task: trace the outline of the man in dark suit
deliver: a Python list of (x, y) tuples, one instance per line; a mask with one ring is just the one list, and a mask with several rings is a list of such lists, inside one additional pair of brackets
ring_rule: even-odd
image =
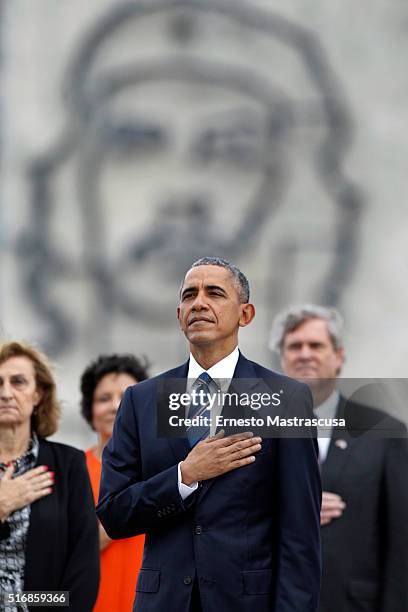
[(345, 428), (336, 426), (319, 438), (319, 445), (323, 492), (321, 517), (323, 566), (320, 612), (408, 612), (408, 455), (405, 424), (381, 411), (346, 399), (337, 392), (335, 379), (340, 373), (344, 360), (344, 349), (341, 336), (342, 320), (337, 310), (311, 305), (303, 305), (286, 311), (276, 317), (272, 334), (272, 344), (280, 353), (283, 371), (290, 376), (301, 379), (309, 379), (315, 401), (315, 412), (319, 417), (345, 419)]
[(128, 389), (119, 408), (112, 437), (104, 452), (98, 515), (110, 538), (120, 538), (146, 533), (145, 551), (136, 591), (135, 609), (139, 612), (211, 612), (215, 610), (226, 612), (313, 612), (317, 609), (320, 578), (320, 484), (316, 440), (309, 437), (261, 439), (247, 432), (226, 436), (222, 432), (195, 431), (196, 439), (187, 432), (187, 438), (159, 438), (157, 431), (157, 398), (161, 388), (171, 383), (187, 388), (191, 381), (212, 389), (215, 380), (224, 381), (228, 388), (245, 384), (252, 388), (279, 389), (285, 396), (287, 410), (311, 414), (311, 396), (307, 386), (272, 372), (245, 358), (238, 350), (238, 330), (251, 322), (256, 311), (250, 302), (248, 281), (239, 269), (220, 258), (203, 258), (194, 264), (184, 277), (177, 314), (181, 329), (189, 341), (191, 358), (183, 365)]

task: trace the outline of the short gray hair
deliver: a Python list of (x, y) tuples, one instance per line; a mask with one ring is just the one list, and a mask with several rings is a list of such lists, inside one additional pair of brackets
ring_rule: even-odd
[(282, 351), (283, 343), (287, 334), (295, 330), (302, 324), (307, 321), (315, 319), (321, 319), (327, 322), (328, 330), (333, 345), (336, 350), (343, 346), (343, 319), (339, 312), (334, 308), (321, 306), (312, 304), (301, 304), (303, 305), (292, 306), (281, 312), (275, 317), (272, 326), (269, 345), (270, 349), (279, 353)]
[(195, 267), (206, 265), (215, 265), (227, 269), (233, 277), (241, 303), (248, 303), (250, 298), (250, 289), (248, 279), (240, 269), (223, 258), (215, 256), (207, 256), (201, 258), (193, 263), (189, 269), (189, 270)]

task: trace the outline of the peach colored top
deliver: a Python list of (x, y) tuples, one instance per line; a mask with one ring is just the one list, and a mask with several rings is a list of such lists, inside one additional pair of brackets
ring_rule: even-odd
[[(93, 608), (94, 612), (131, 612), (132, 610), (138, 573), (142, 563), (144, 536), (140, 535), (130, 538), (113, 541), (101, 552), (100, 565), (100, 583), (97, 601)], [(86, 460), (95, 502), (97, 504), (101, 472), (101, 462), (89, 448), (86, 452)]]

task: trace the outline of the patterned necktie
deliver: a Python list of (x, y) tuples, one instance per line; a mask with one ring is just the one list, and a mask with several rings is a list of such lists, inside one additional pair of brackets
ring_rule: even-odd
[[(201, 422), (203, 424), (193, 425), (187, 428), (187, 435), (191, 448), (201, 440), (208, 436), (210, 430), (209, 421), (211, 414), (209, 399), (209, 394), (211, 394), (211, 387), (215, 386), (214, 382), (207, 372), (203, 372), (196, 380), (192, 387), (192, 391), (195, 391), (195, 395), (192, 398), (189, 409), (188, 418), (202, 417)], [(207, 424), (203, 423), (203, 419), (208, 418)]]

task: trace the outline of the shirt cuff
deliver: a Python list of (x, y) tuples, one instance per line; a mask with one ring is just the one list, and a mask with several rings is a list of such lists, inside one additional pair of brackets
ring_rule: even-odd
[(183, 483), (182, 484), (181, 471), (181, 461), (178, 465), (178, 487), (180, 495), (183, 501), (198, 488), (198, 482), (194, 482), (189, 486)]

